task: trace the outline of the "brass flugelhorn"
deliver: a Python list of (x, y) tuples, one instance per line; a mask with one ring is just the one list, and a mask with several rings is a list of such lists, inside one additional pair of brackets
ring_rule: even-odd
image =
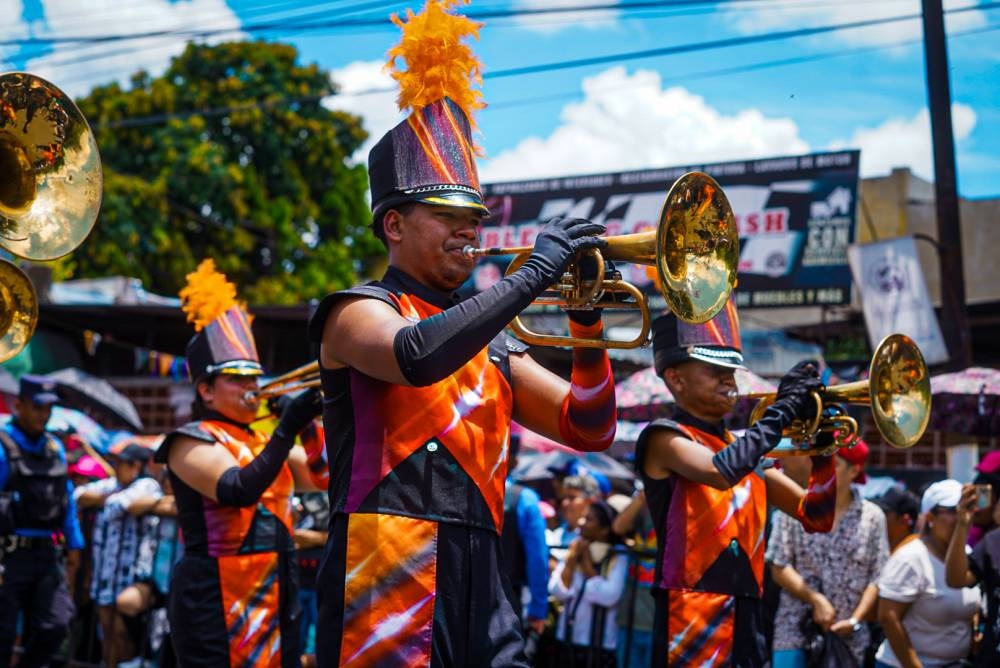
[[(770, 456), (817, 455), (820, 450), (807, 444), (820, 432), (833, 433), (835, 447), (851, 447), (857, 439), (859, 430), (857, 422), (846, 413), (843, 404), (869, 404), (875, 424), (885, 441), (895, 448), (910, 448), (920, 440), (929, 422), (931, 407), (930, 377), (920, 349), (913, 340), (903, 334), (892, 334), (883, 339), (877, 347), (870, 363), (868, 379), (831, 387), (813, 394), (817, 407), (816, 417), (809, 422), (797, 421), (784, 431), (783, 435), (791, 439), (792, 445), (781, 445), (770, 452)], [(749, 419), (752, 425), (775, 400), (775, 393), (746, 395), (760, 400), (754, 408)]]
[[(95, 223), (101, 202), (103, 178), (97, 145), (87, 121), (69, 97), (48, 81), (27, 73), (0, 74), (0, 247), (23, 259), (38, 261), (53, 260), (70, 253), (84, 241)], [(0, 259), (0, 362), (10, 359), (23, 349), (34, 332), (38, 316), (38, 299), (30, 280), (11, 262)]]
[[(520, 339), (532, 345), (604, 348), (635, 348), (647, 343), (651, 319), (647, 300), (641, 289), (622, 279), (620, 272), (605, 270), (605, 261), (616, 261), (656, 267), (662, 294), (670, 310), (680, 319), (690, 323), (703, 323), (715, 316), (725, 305), (736, 282), (739, 242), (733, 211), (722, 189), (712, 177), (700, 172), (690, 172), (675, 181), (667, 195), (655, 230), (606, 238), (606, 248), (586, 251), (596, 262), (598, 273), (594, 280), (581, 278), (580, 257), (574, 258), (561, 279), (533, 303), (582, 310), (595, 309), (640, 310), (642, 317), (640, 332), (634, 339), (625, 341), (546, 335), (528, 330), (517, 316), (509, 326)], [(514, 272), (531, 254), (533, 247), (491, 248), (469, 248), (464, 251), (472, 257), (515, 255), (506, 273)]]

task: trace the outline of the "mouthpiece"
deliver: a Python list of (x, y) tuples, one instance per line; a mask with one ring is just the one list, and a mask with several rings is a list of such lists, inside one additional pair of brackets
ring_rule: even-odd
[(737, 390), (731, 390), (726, 393), (727, 398), (734, 399), (738, 398), (739, 394)]
[(463, 246), (462, 253), (468, 258), (474, 258), (476, 254), (476, 248), (470, 245)]
[(243, 400), (248, 403), (255, 402), (259, 400), (260, 394), (259, 390), (249, 390), (243, 394)]

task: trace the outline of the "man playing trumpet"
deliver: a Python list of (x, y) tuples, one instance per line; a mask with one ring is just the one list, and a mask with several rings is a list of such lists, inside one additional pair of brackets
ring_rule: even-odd
[[(571, 219), (552, 220), (539, 234), (532, 254), (522, 267), (474, 298), (459, 302), (454, 293), (472, 273), (473, 261), (463, 248), (477, 245), (479, 223), (488, 212), (481, 195), (471, 140), (470, 112), (481, 104), (467, 81), (440, 81), (441, 71), (478, 79), (479, 63), (461, 39), (478, 31), (477, 24), (445, 11), (451, 3), (430, 1), (420, 15), (408, 15), (401, 44), (389, 56), (406, 60), (406, 70), (395, 69), (401, 101), (412, 113), (379, 141), (368, 156), (374, 231), (388, 249), (389, 267), (382, 280), (326, 296), (310, 322), (310, 336), (321, 343), (320, 372), (326, 402), (324, 412), (331, 476), (331, 532), (319, 581), (318, 665), (526, 666), (520, 622), (509, 601), (510, 589), (499, 562), (510, 420), (581, 450), (602, 450), (612, 443), (616, 421), (613, 381), (605, 350), (575, 350), (570, 383), (547, 371), (525, 354), (526, 347), (503, 334), (504, 327), (559, 277), (577, 252), (601, 245), (602, 225)], [(599, 311), (570, 315), (571, 335), (595, 338), (602, 330)], [(427, 62), (436, 52), (451, 62)]]
[(734, 369), (742, 366), (738, 319), (733, 302), (705, 325), (690, 325), (669, 314), (653, 321), (654, 365), (676, 400), (677, 412), (672, 420), (655, 420), (640, 434), (636, 446), (636, 465), (644, 482), (645, 496), (657, 530), (658, 550), (655, 579), (654, 666), (730, 666), (753, 667), (770, 665), (762, 629), (762, 595), (767, 502), (799, 520), (808, 531), (830, 531), (834, 516), (835, 474), (831, 456), (815, 456), (808, 487), (805, 491), (779, 471), (763, 466), (765, 455), (779, 443), (783, 430), (795, 420), (812, 417), (816, 409), (811, 393), (823, 387), (812, 364), (798, 364), (781, 381), (775, 402), (745, 434), (735, 440), (722, 423), (738, 397)]

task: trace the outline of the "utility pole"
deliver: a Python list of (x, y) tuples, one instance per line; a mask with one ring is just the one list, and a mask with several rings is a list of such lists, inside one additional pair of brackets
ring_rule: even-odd
[(942, 0), (922, 0), (925, 59), (932, 137), (936, 210), (942, 307), (941, 326), (953, 368), (962, 369), (971, 365), (971, 345), (966, 309), (962, 246), (952, 119), (950, 85)]

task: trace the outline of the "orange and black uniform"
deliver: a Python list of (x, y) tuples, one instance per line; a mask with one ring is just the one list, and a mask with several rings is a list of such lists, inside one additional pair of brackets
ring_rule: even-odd
[[(657, 420), (649, 425), (636, 442), (636, 464), (644, 481), (646, 498), (653, 517), (658, 541), (655, 587), (656, 611), (654, 626), (653, 666), (735, 666), (755, 668), (770, 665), (763, 625), (762, 605), (767, 499), (763, 465), (759, 466), (730, 489), (720, 490), (676, 475), (654, 480), (643, 472), (649, 434), (658, 428), (675, 431), (717, 453), (735, 439), (721, 424), (709, 424), (680, 410), (673, 420)], [(833, 511), (833, 465), (828, 462), (814, 470), (805, 499), (800, 504), (799, 518), (811, 529), (828, 530)]]
[[(424, 386), (398, 385), (370, 377), (352, 368), (321, 370), (325, 400), (324, 414), (330, 470), (331, 532), (318, 583), (319, 601), (317, 656), (320, 665), (481, 666), (526, 666), (519, 621), (510, 602), (510, 589), (500, 559), (510, 424), (513, 408), (508, 352), (523, 352), (526, 347), (501, 333), (452, 374)], [(457, 304), (453, 296), (433, 291), (392, 266), (381, 281), (330, 295), (313, 317), (313, 335), (317, 339), (331, 305), (341, 298), (360, 296), (380, 300), (394, 307), (405, 318), (417, 324)], [(613, 405), (613, 383), (603, 355), (598, 392), (571, 392)], [(614, 411), (590, 411), (612, 422), (595, 430), (614, 434)], [(568, 400), (562, 413), (567, 422), (575, 422), (580, 405)]]
[[(171, 473), (185, 553), (173, 571), (168, 609), (174, 645), (185, 666), (264, 668), (288, 668), (299, 666), (299, 610), (294, 548), (291, 538), (292, 516), (290, 499), (295, 484), (288, 464), (283, 464), (278, 474), (256, 503), (248, 507), (226, 506), (203, 496)], [(157, 453), (157, 459), (165, 462), (173, 437), (182, 436), (215, 444), (231, 453), (241, 467), (248, 465), (267, 443), (268, 436), (216, 416), (187, 425), (169, 435)]]

